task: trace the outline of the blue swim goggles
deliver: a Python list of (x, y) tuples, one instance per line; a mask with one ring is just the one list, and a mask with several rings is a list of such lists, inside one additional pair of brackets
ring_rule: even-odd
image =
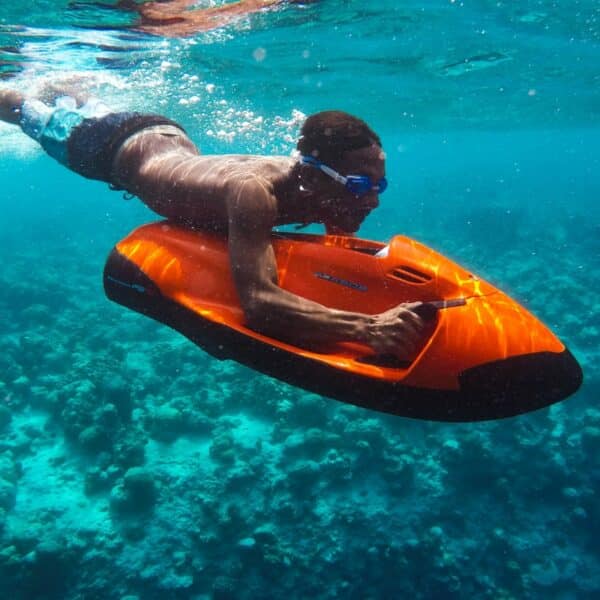
[(348, 190), (357, 196), (361, 196), (373, 191), (379, 194), (383, 193), (386, 189), (388, 184), (385, 177), (381, 178), (375, 185), (369, 176), (365, 175), (350, 175), (344, 176), (339, 173), (330, 167), (322, 163), (318, 160), (310, 156), (303, 156), (301, 158), (302, 163), (310, 165), (320, 170), (327, 175), (343, 185)]

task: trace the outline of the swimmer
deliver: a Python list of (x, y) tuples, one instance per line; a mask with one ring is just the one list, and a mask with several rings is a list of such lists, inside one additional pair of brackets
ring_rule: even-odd
[(138, 31), (166, 37), (185, 37), (195, 33), (213, 30), (227, 25), (242, 17), (281, 5), (297, 3), (307, 4), (316, 0), (305, 0), (301, 2), (297, 0), (240, 0), (214, 7), (190, 9), (198, 0), (170, 0), (154, 1), (138, 3), (134, 0), (119, 0), (118, 4), (109, 7), (122, 10), (138, 12), (139, 20), (132, 28)]
[(380, 138), (363, 120), (342, 111), (324, 111), (309, 116), (303, 124), (297, 144), (298, 156), (202, 155), (180, 125), (160, 115), (131, 112), (113, 112), (101, 101), (91, 98), (79, 101), (69, 96), (58, 97), (52, 106), (7, 89), (0, 91), (0, 119), (19, 126), (57, 160), (82, 176), (109, 183), (112, 189), (123, 190), (140, 198), (146, 205), (161, 216), (193, 228), (222, 232), (227, 237), (232, 273), (248, 327), (259, 332), (299, 346), (315, 349), (346, 340), (367, 344), (377, 352), (409, 360), (424, 337), (425, 323), (416, 310), (420, 303), (404, 303), (376, 315), (332, 309), (279, 288), (271, 234), (273, 227), (286, 224), (323, 224), (329, 234), (354, 234), (369, 213), (379, 205), (379, 195), (386, 190), (385, 159)]

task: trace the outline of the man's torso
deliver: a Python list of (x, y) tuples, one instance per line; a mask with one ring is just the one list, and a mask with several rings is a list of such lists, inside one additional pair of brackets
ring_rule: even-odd
[(251, 180), (259, 183), (264, 187), (266, 196), (271, 196), (272, 201), (277, 202), (275, 191), (288, 176), (295, 162), (294, 158), (281, 156), (229, 155), (201, 155), (187, 136), (173, 128), (172, 132), (164, 130), (160, 132), (142, 131), (126, 142), (118, 153), (115, 163), (115, 173), (118, 183), (139, 197), (155, 211), (165, 217), (204, 227), (222, 229), (227, 227), (232, 197), (243, 196), (235, 199), (242, 209), (244, 203), (243, 192), (244, 184)]

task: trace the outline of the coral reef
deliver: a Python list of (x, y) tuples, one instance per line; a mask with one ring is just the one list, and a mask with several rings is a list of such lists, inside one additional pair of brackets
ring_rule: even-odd
[[(584, 220), (548, 222), (543, 236), (525, 238), (525, 225), (508, 216), (501, 224), (499, 242), (481, 237), (474, 246), (447, 237), (462, 215), (454, 213), (450, 220), (432, 224), (429, 234), (464, 263), (482, 267), (482, 275), (500, 284), (540, 315), (569, 345), (585, 368), (585, 385), (575, 397), (549, 409), (500, 422), (457, 425), (413, 421), (362, 410), (301, 391), (231, 363), (217, 361), (169, 329), (106, 301), (98, 284), (104, 255), (116, 240), (114, 222), (97, 234), (96, 218), (82, 216), (68, 241), (45, 225), (41, 236), (26, 230), (6, 233), (4, 250), (11, 256), (0, 271), (0, 512), (0, 596), (13, 600), (144, 599), (401, 598), (591, 598), (600, 595), (600, 504), (596, 501), (600, 482), (600, 411), (596, 406), (600, 384), (600, 343), (596, 301), (588, 283), (599, 279), (599, 266), (588, 259), (597, 251), (597, 230)], [(493, 228), (495, 208), (477, 211), (478, 227)], [(34, 279), (28, 275), (44, 257)], [(21, 244), (34, 234), (35, 244)]]

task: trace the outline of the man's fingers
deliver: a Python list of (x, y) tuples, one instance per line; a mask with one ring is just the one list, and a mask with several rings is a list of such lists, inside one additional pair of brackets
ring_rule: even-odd
[(420, 302), (412, 302), (398, 305), (382, 314), (380, 325), (381, 329), (377, 335), (378, 339), (372, 346), (380, 353), (392, 353), (404, 360), (412, 360), (423, 342), (427, 323), (414, 309), (424, 304)]
[(416, 347), (415, 345), (404, 340), (403, 342), (397, 344), (395, 348), (391, 351), (399, 358), (403, 360), (410, 360), (414, 358), (416, 351)]
[[(403, 321), (407, 327), (416, 335), (423, 329), (425, 324), (422, 318), (417, 314), (411, 310), (412, 309), (405, 305), (400, 308), (398, 315), (398, 318)], [(419, 302), (414, 304), (419, 305)]]
[(408, 357), (414, 355), (417, 348), (416, 344), (408, 339), (404, 339), (401, 344), (401, 352), (403, 356)]

